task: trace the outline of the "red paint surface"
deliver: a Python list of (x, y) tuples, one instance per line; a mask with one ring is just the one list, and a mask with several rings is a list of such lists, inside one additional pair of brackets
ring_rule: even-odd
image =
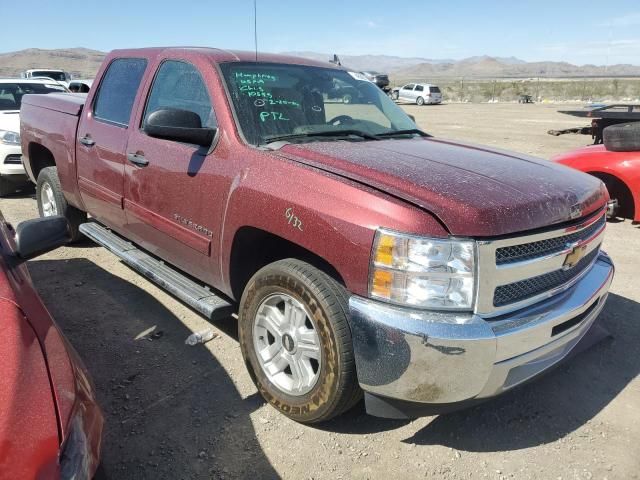
[(628, 152), (615, 152), (609, 151), (602, 145), (594, 145), (581, 148), (556, 157), (553, 160), (557, 162), (587, 173), (603, 173), (612, 175), (620, 180), (628, 187), (632, 194), (635, 208), (634, 213), (634, 221), (640, 221), (640, 151)]
[[(66, 146), (75, 145), (81, 200), (93, 216), (150, 251), (231, 296), (230, 261), (234, 237), (244, 228), (261, 229), (288, 240), (322, 257), (336, 269), (351, 292), (366, 296), (371, 245), (377, 227), (439, 237), (450, 235), (484, 237), (517, 233), (568, 221), (577, 206), (584, 216), (604, 206), (607, 195), (600, 181), (550, 162), (474, 146), (431, 139), (393, 140), (374, 142), (327, 142), (288, 146), (273, 152), (250, 147), (240, 138), (216, 63), (254, 60), (255, 53), (192, 48), (151, 49), (112, 51), (105, 60), (96, 80), (115, 57), (146, 58), (148, 62), (127, 129), (92, 120), (90, 107), (97, 89), (92, 89), (80, 118), (77, 136), (59, 131), (55, 121), (39, 121), (40, 100), (33, 96), (26, 104), (22, 139), (25, 152), (31, 142), (45, 142), (54, 136), (63, 137)], [(165, 58), (191, 62), (201, 74), (211, 97), (218, 124), (218, 140), (209, 154), (191, 146), (149, 137), (140, 129), (144, 103), (158, 66)], [(259, 57), (262, 62), (292, 63), (333, 68), (328, 64), (292, 57), (264, 54)], [(143, 153), (150, 165), (142, 168), (127, 163), (126, 153)], [(98, 146), (89, 155), (76, 139), (89, 133)], [(211, 236), (184, 226), (175, 215), (213, 232)], [(302, 223), (302, 230), (291, 227), (285, 212), (294, 212)], [(65, 184), (78, 183), (70, 167), (63, 172)], [(40, 139), (36, 132), (48, 132)]]
[(68, 426), (73, 414), (81, 414), (92, 453), (89, 463), (92, 473), (98, 465), (103, 421), (102, 413), (96, 403), (92, 385), (82, 363), (62, 335), (34, 289), (25, 264), (15, 266), (11, 260), (14, 245), (13, 234), (0, 214), (0, 359), (0, 479), (37, 478), (57, 478), (59, 451), (68, 434)]

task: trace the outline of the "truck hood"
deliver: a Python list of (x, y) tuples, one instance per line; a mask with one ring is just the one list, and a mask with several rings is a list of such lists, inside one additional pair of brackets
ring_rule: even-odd
[(0, 130), (4, 130), (8, 131), (19, 132), (20, 130), (20, 120), (19, 111), (0, 111)]
[(596, 178), (551, 162), (523, 155), (463, 143), (427, 138), (360, 142), (340, 141), (285, 145), (278, 153), (292, 160), (322, 169), (381, 190), (431, 212), (442, 221), (452, 235), (482, 237), (504, 235), (536, 229), (568, 221), (603, 208), (608, 198), (605, 186)]

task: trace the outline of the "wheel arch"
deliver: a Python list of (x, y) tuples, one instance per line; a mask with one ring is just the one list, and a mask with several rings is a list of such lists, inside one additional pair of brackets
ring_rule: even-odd
[(628, 185), (628, 183), (618, 175), (609, 171), (592, 170), (585, 172), (601, 180), (605, 185), (609, 191), (610, 195), (613, 188), (620, 189), (624, 196), (624, 200), (619, 199), (622, 203), (625, 199), (626, 206), (623, 202), (620, 207), (621, 209), (621, 216), (637, 220), (640, 215), (639, 206), (640, 201)]
[(246, 285), (252, 276), (263, 267), (276, 261), (288, 258), (293, 258), (307, 262), (325, 273), (342, 285), (346, 286), (345, 280), (336, 267), (320, 255), (285, 238), (257, 227), (249, 226), (242, 226), (235, 233), (231, 247), (228, 277), (232, 295), (235, 299), (239, 300)]
[(27, 149), (27, 167), (30, 178), (35, 184), (41, 170), (47, 167), (55, 167), (56, 165), (54, 154), (48, 148), (41, 144), (36, 142), (30, 142)]

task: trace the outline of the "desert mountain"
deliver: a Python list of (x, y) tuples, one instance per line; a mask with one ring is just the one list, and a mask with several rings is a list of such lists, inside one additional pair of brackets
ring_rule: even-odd
[[(526, 62), (514, 57), (506, 57), (476, 56), (457, 61), (450, 59), (433, 59), (384, 55), (340, 55), (342, 64), (356, 71), (372, 70), (388, 73), (397, 81), (431, 78), (488, 78), (573, 77), (591, 77), (640, 76), (640, 66), (628, 65), (599, 66), (593, 65), (576, 66), (565, 62)], [(17, 77), (23, 71), (30, 68), (56, 68), (68, 71), (77, 77), (94, 77), (105, 54), (101, 52), (84, 48), (76, 48), (49, 50), (31, 48), (19, 51), (0, 54), (0, 77)], [(320, 61), (328, 61), (334, 55), (315, 52), (286, 52), (291, 54)]]

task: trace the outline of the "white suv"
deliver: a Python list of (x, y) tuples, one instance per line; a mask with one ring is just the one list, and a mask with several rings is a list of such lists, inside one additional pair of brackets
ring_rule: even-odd
[(413, 103), (418, 105), (431, 104), (440, 104), (442, 101), (442, 94), (438, 86), (430, 84), (416, 83), (410, 83), (399, 88), (395, 88), (392, 90), (391, 97), (394, 100)]
[(47, 80), (9, 79), (0, 79), (0, 196), (11, 194), (27, 184), (28, 179), (21, 160), (20, 129), (19, 113), (21, 104), (22, 96), (26, 94), (45, 94), (53, 92), (65, 92), (65, 87)]

